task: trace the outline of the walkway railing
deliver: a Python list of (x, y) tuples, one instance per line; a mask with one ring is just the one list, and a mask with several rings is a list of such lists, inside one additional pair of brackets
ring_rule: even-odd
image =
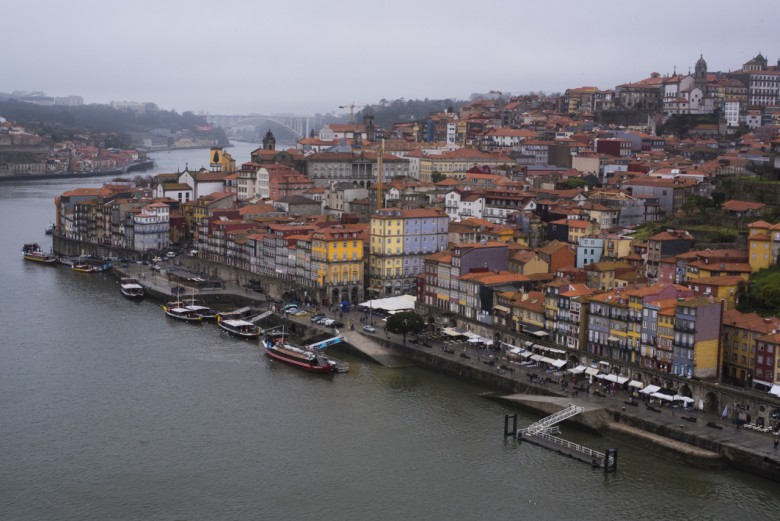
[(576, 415), (584, 411), (584, 407), (577, 406), (571, 403), (568, 407), (552, 415), (542, 419), (518, 431), (518, 436), (522, 436), (524, 434), (536, 435), (541, 433), (552, 426), (558, 423)]
[(589, 456), (600, 464), (605, 460), (605, 454), (591, 449), (579, 444), (541, 432), (539, 433), (533, 434), (538, 437), (580, 453)]

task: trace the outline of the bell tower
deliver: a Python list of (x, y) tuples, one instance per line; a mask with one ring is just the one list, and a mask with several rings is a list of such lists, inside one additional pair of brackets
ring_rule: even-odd
[(269, 128), (265, 136), (262, 141), (264, 151), (265, 150), (275, 150), (275, 146), (276, 142), (275, 138), (273, 134)]

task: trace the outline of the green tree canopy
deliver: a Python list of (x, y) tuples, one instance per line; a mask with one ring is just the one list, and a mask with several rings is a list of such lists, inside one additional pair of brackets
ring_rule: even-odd
[(387, 331), (395, 334), (402, 334), (405, 344), (407, 333), (418, 333), (424, 330), (425, 326), (425, 321), (422, 316), (413, 311), (406, 311), (404, 312), (397, 313), (387, 318), (386, 329)]

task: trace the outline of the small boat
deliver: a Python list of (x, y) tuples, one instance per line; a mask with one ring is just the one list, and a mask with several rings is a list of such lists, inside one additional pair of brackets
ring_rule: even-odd
[(52, 222), (45, 227), (45, 234), (50, 235), (54, 233), (55, 229), (55, 226)]
[(37, 262), (42, 264), (56, 266), (59, 262), (57, 257), (43, 251), (37, 243), (29, 243), (23, 245), (22, 251), (23, 257), (26, 260)]
[(280, 341), (273, 342), (267, 335), (263, 341), (266, 354), (273, 359), (298, 367), (311, 372), (326, 373), (347, 372), (348, 366), (342, 362), (330, 359), (323, 352), (305, 347), (297, 346)]
[(217, 317), (217, 312), (211, 308), (207, 306), (200, 304), (196, 303), (194, 293), (191, 298), (191, 302), (188, 304), (183, 304), (181, 307), (188, 309), (194, 312), (204, 320), (215, 320)]
[(258, 326), (251, 322), (240, 319), (224, 319), (218, 316), (218, 326), (222, 329), (230, 334), (243, 338), (256, 338), (260, 336), (261, 330)]
[(145, 296), (145, 291), (143, 287), (136, 278), (130, 277), (123, 277), (120, 281), (120, 290), (121, 294), (128, 298), (135, 299), (139, 299)]
[(192, 310), (181, 307), (180, 303), (168, 303), (162, 306), (162, 307), (166, 315), (172, 318), (186, 322), (197, 323), (201, 322), (203, 319)]
[(71, 269), (78, 272), (87, 273), (92, 273), (96, 272), (94, 266), (88, 263), (80, 262), (75, 262), (71, 267)]

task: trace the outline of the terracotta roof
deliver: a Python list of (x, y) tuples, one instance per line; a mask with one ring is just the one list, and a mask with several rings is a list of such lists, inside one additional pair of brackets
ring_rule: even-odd
[(744, 201), (734, 200), (730, 200), (723, 203), (722, 208), (729, 211), (742, 212), (753, 210), (758, 210), (766, 207), (766, 204), (757, 202)]

